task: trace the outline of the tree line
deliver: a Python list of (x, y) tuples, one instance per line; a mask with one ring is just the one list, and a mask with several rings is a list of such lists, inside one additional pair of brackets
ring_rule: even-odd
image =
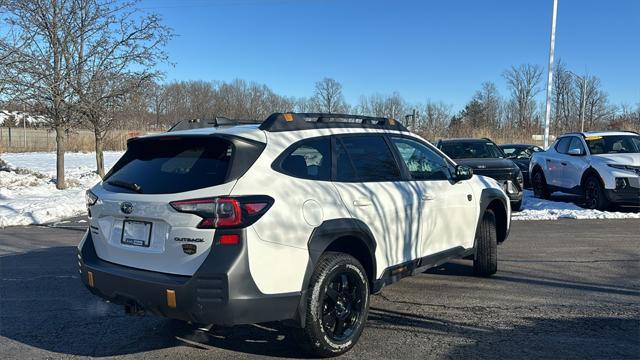
[[(309, 97), (291, 97), (278, 94), (266, 85), (239, 79), (228, 82), (195, 80), (165, 82), (157, 65), (170, 62), (164, 47), (175, 33), (155, 14), (138, 10), (136, 1), (104, 0), (52, 0), (42, 1), (0, 0), (0, 16), (3, 22), (0, 32), (0, 100), (4, 109), (27, 110), (47, 119), (47, 126), (56, 131), (57, 165), (57, 188), (64, 188), (64, 132), (72, 128), (84, 127), (93, 130), (95, 139), (97, 173), (104, 176), (103, 147), (105, 135), (114, 128), (163, 131), (184, 119), (209, 119), (220, 116), (238, 119), (262, 120), (275, 111), (347, 113), (395, 118), (402, 121), (412, 130), (431, 140), (439, 138), (501, 134), (505, 136), (540, 134), (544, 119), (543, 103), (538, 100), (543, 89), (543, 67), (533, 64), (514, 65), (500, 74), (508, 91), (502, 95), (493, 81), (484, 82), (460, 111), (445, 101), (428, 99), (421, 103), (408, 102), (399, 93), (362, 95), (353, 105), (345, 100), (342, 84), (333, 78), (319, 79)], [(584, 129), (640, 129), (640, 105), (616, 105), (612, 103), (597, 76), (573, 74), (562, 60), (557, 62), (553, 80), (551, 132), (555, 134)]]

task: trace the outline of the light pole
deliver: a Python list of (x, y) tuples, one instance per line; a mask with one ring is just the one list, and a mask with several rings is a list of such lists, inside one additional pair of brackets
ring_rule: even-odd
[(581, 96), (580, 114), (581, 132), (584, 132), (585, 113), (586, 103), (586, 78), (578, 75), (569, 70), (566, 70), (572, 75), (580, 80), (582, 85)]
[(553, 0), (552, 21), (550, 40), (549, 62), (548, 65), (547, 90), (546, 95), (545, 124), (544, 133), (544, 148), (547, 149), (549, 145), (549, 128), (550, 124), (551, 102), (552, 84), (554, 51), (555, 41), (556, 18), (557, 16), (557, 6), (558, 0)]

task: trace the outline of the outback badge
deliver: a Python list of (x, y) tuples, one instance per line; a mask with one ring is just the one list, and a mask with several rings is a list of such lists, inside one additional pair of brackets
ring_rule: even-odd
[(192, 244), (182, 244), (182, 246), (184, 253), (188, 255), (192, 255), (196, 253), (197, 247), (196, 245)]

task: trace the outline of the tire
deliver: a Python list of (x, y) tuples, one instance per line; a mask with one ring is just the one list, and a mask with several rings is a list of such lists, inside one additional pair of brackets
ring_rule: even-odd
[(603, 187), (599, 179), (595, 175), (591, 175), (587, 177), (584, 183), (585, 201), (585, 207), (591, 209), (606, 210), (610, 207), (610, 203), (606, 197)]
[(522, 199), (516, 202), (512, 202), (511, 205), (511, 210), (514, 211), (520, 211), (522, 207), (523, 201)]
[(535, 197), (543, 199), (549, 199), (550, 195), (544, 174), (541, 170), (536, 170), (533, 175), (532, 180), (532, 184), (531, 184)]
[(496, 225), (496, 221), (494, 212), (488, 208), (484, 214), (481, 222), (476, 234), (476, 241), (475, 255), (473, 265), (474, 273), (479, 276), (489, 276), (495, 274), (497, 271), (497, 248)]
[(369, 303), (369, 285), (366, 273), (361, 264), (353, 257), (345, 253), (328, 252), (322, 255), (312, 276), (305, 305), (306, 317), (305, 327), (300, 331), (298, 338), (306, 349), (314, 356), (329, 357), (337, 356), (350, 350), (357, 342), (364, 328), (368, 313)]

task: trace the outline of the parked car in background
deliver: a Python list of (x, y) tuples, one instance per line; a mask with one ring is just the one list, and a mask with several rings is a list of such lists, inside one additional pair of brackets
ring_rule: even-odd
[(523, 196), (524, 177), (521, 170), (514, 162), (507, 158), (504, 152), (490, 139), (463, 138), (457, 139), (438, 140), (437, 147), (459, 164), (466, 165), (472, 168), (475, 174), (487, 176), (497, 180), (509, 198), (511, 203), (512, 210), (517, 211), (521, 209)]
[(547, 151), (534, 153), (530, 163), (530, 171), (532, 184), (535, 196), (542, 198), (548, 198), (551, 192), (557, 191), (585, 195), (585, 206), (589, 208), (604, 210), (608, 208), (610, 204), (627, 204), (640, 206), (640, 134), (633, 132), (620, 131), (616, 132), (607, 131), (605, 132), (581, 132), (565, 134), (558, 138)]
[(529, 174), (529, 165), (531, 157), (535, 152), (540, 152), (545, 150), (538, 146), (526, 144), (507, 144), (503, 145), (498, 145), (504, 152), (508, 159), (512, 160), (519, 168), (522, 172), (524, 180), (524, 188), (527, 189), (531, 188), (531, 184)]

